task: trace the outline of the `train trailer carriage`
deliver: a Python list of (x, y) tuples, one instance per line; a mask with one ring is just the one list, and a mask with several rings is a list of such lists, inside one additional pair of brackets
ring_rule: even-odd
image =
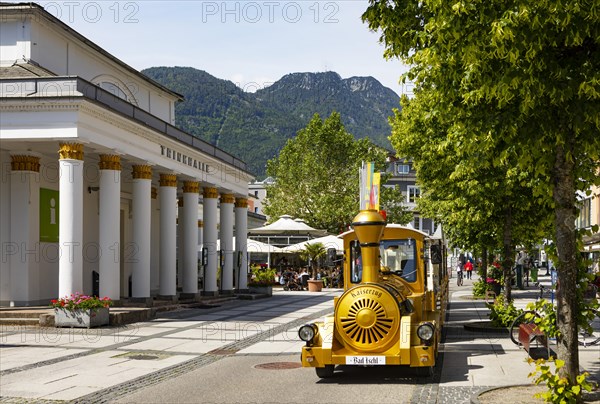
[(324, 378), (332, 376), (336, 365), (401, 365), (416, 368), (420, 374), (430, 374), (435, 366), (447, 301), (448, 285), (444, 240), (440, 230), (433, 236), (407, 227), (385, 223), (383, 218), (376, 210), (362, 210), (354, 220), (352, 230), (341, 235), (344, 241), (344, 293), (334, 299), (334, 313), (319, 322), (304, 325), (299, 330), (299, 337), (307, 343), (302, 350), (302, 366), (314, 367), (318, 376)]

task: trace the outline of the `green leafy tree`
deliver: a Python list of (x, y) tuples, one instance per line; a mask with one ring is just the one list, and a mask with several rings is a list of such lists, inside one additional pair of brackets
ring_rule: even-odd
[(411, 66), (408, 78), (416, 84), (415, 99), (427, 98), (432, 108), (421, 112), (422, 125), (427, 125), (439, 115), (447, 128), (445, 134), (459, 142), (459, 148), (473, 154), (490, 147), (494, 152), (491, 167), (506, 164), (516, 170), (534, 178), (529, 183), (531, 200), (538, 201), (534, 206), (550, 205), (553, 209), (553, 228), (558, 260), (557, 318), (560, 334), (557, 355), (566, 361), (559, 371), (573, 382), (578, 374), (578, 351), (576, 335), (577, 302), (576, 191), (583, 191), (600, 182), (597, 172), (600, 159), (600, 17), (597, 1), (524, 0), (456, 1), (424, 0), (370, 0), (370, 5), (363, 16), (371, 29), (381, 29), (381, 40), (386, 45), (386, 57), (399, 57)]
[[(423, 214), (443, 223), (448, 237), (456, 246), (467, 250), (494, 251), (501, 249), (503, 257), (506, 301), (511, 301), (511, 276), (516, 245), (538, 242), (548, 234), (550, 211), (546, 200), (538, 201), (532, 194), (535, 180), (529, 172), (513, 168), (518, 156), (514, 152), (504, 161), (495, 161), (497, 150), (493, 143), (476, 144), (473, 148), (467, 146), (468, 134), (453, 126), (452, 120), (454, 115), (443, 110), (432, 91), (421, 91), (414, 100), (403, 99), (404, 107), (402, 111), (396, 111), (392, 140), (398, 152), (413, 158), (419, 183), (425, 190), (418, 202), (419, 209)], [(432, 111), (437, 109), (435, 116), (427, 116)], [(425, 125), (424, 118), (429, 121)]]
[[(277, 158), (269, 161), (267, 165), (267, 173), (276, 179), (275, 183), (267, 188), (267, 197), (264, 210), (269, 217), (277, 217), (286, 214), (302, 218), (311, 226), (335, 233), (345, 230), (359, 210), (359, 179), (358, 170), (362, 161), (374, 161), (378, 170), (385, 169), (386, 152), (366, 139), (355, 140), (345, 129), (339, 114), (334, 112), (329, 118), (322, 120), (318, 114), (314, 115), (307, 127), (299, 131), (296, 137), (288, 141)], [(404, 212), (400, 203), (401, 195), (397, 190), (386, 191), (382, 197), (382, 208), (390, 207), (393, 215), (390, 220), (401, 219)]]

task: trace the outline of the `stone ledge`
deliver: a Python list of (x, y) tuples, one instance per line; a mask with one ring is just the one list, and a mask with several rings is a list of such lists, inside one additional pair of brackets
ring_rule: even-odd
[(492, 404), (517, 403), (543, 403), (544, 400), (535, 398), (534, 393), (546, 391), (544, 386), (537, 386), (534, 384), (521, 384), (519, 385), (513, 385), (499, 386), (487, 389), (476, 394), (471, 397), (470, 402), (472, 404)]

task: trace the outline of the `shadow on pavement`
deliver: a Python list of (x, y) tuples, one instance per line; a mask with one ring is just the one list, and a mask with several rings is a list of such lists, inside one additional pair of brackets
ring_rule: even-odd
[(350, 384), (354, 385), (367, 384), (404, 384), (411, 385), (418, 381), (427, 382), (432, 380), (432, 376), (424, 377), (418, 376), (415, 368), (411, 368), (407, 366), (378, 366), (364, 367), (339, 365), (335, 367), (334, 377), (320, 380), (316, 383), (323, 384)]

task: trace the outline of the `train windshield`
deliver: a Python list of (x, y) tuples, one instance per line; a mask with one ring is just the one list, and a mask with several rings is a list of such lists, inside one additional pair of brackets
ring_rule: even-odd
[(351, 241), (351, 283), (360, 283), (362, 280), (362, 258), (361, 249), (357, 240)]
[[(394, 240), (381, 240), (380, 246), (381, 270), (394, 273), (400, 276), (408, 282), (415, 282), (417, 278), (416, 253), (416, 243), (414, 239), (398, 239)], [(362, 261), (361, 250), (358, 241), (351, 241), (351, 283), (360, 283), (362, 280)]]
[(382, 271), (388, 271), (399, 275), (408, 282), (415, 282), (417, 278), (416, 255), (416, 243), (414, 239), (399, 239), (397, 240), (382, 240), (380, 244), (380, 252)]

